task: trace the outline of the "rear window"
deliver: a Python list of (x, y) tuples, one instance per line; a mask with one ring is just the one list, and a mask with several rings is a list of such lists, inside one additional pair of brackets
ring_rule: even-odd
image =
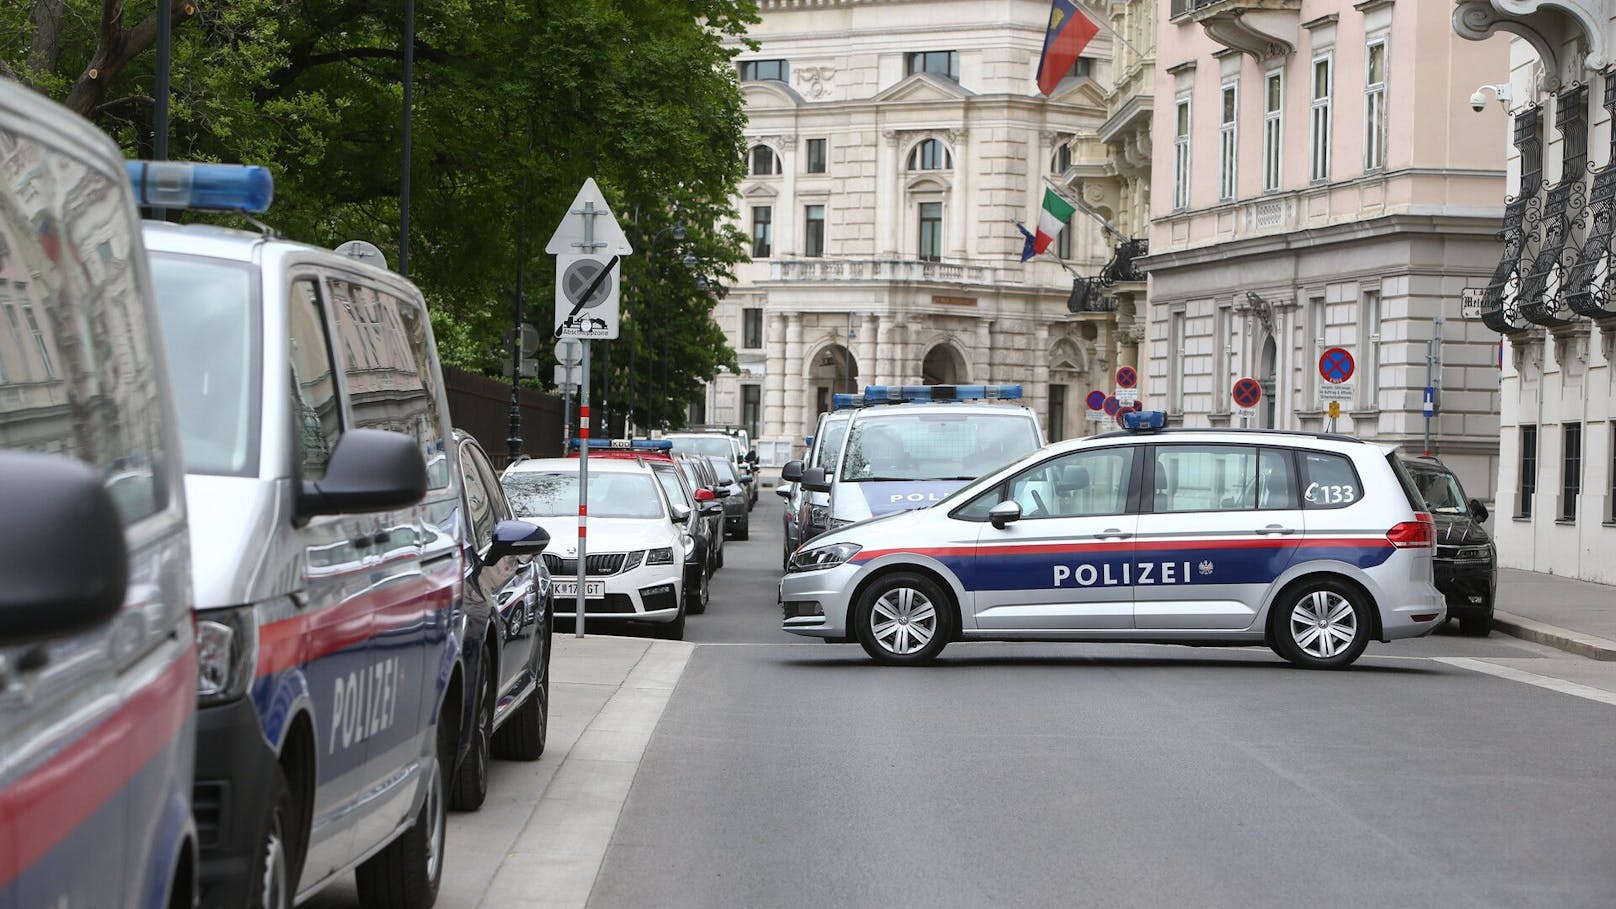
[(719, 434), (692, 436), (665, 436), (673, 445), (672, 451), (699, 454), (733, 460), (735, 456), (735, 445), (728, 436)]
[(1300, 453), (1303, 494), (1303, 506), (1307, 509), (1336, 509), (1350, 506), (1362, 498), (1362, 486), (1349, 458), (1337, 454), (1313, 451), (1304, 451)]
[[(651, 477), (643, 473), (593, 472), (589, 478), (588, 515), (599, 518), (653, 519), (664, 517), (660, 497)], [(578, 473), (544, 473), (536, 472), (507, 473), (501, 482), (515, 514), (524, 517), (558, 517), (578, 515)]]

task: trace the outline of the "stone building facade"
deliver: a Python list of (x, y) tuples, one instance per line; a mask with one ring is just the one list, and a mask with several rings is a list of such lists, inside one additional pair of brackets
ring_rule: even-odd
[[(787, 0), (762, 0), (762, 21), (749, 36), (760, 44), (737, 57), (748, 118), (748, 172), (736, 200), (736, 225), (751, 238), (752, 256), (714, 313), (739, 354), (740, 373), (715, 376), (696, 418), (749, 425), (765, 458), (777, 461), (800, 448), (833, 393), (877, 383), (1020, 383), (1054, 439), (1088, 432), (1081, 399), (1117, 365), (1115, 318), (1101, 294), (1077, 314), (1067, 310), (1074, 279), (1052, 255), (1021, 264), (1022, 239), (1014, 223), (1035, 224), (1045, 182), (1068, 185), (1077, 164), (1107, 157), (1098, 135), (1107, 118), (1112, 46), (1103, 33), (1051, 97), (1038, 95), (1034, 82), (1049, 6), (1041, 0), (989, 5), (967, 0), (830, 0), (809, 4)], [(1115, 254), (1116, 241), (1092, 217), (1077, 215), (1057, 249), (1077, 274), (1095, 276)]]
[[(1474, 114), (1466, 101), (1475, 86), (1502, 78), (1509, 64), (1505, 40), (1469, 42), (1452, 33), (1449, 4), (1404, 0), (1160, 0), (1156, 58), (1150, 255), (1143, 265), (1152, 282), (1141, 387), (1181, 424), (1337, 430), (1420, 453), (1425, 440), (1424, 388), (1435, 386), (1438, 412), (1429, 423), (1431, 449), (1453, 467), (1474, 495), (1491, 499), (1498, 446), (1498, 338), (1478, 321), (1460, 317), (1463, 290), (1486, 283), (1498, 259), (1495, 234), (1503, 208), (1505, 153), (1497, 138), (1505, 119), (1495, 103)], [(1343, 347), (1357, 364), (1349, 389), (1331, 388), (1318, 369), (1321, 353)], [(1262, 401), (1250, 410), (1237, 407), (1231, 389), (1244, 376), (1261, 383)], [(1332, 394), (1340, 411), (1333, 420), (1327, 407)], [(1440, 370), (1429, 367), (1430, 353), (1439, 353)]]
[[(1560, 0), (1556, 2), (1462, 0), (1449, 7), (1454, 31), (1465, 39), (1495, 41), (1499, 32), (1513, 36), (1508, 71), (1496, 77), (1512, 116), (1509, 125), (1495, 124), (1494, 144), (1510, 149), (1508, 186), (1499, 190), (1499, 202), (1507, 202), (1482, 305), (1483, 321), (1501, 338), (1502, 362), (1496, 537), (1500, 564), (1616, 585), (1616, 379), (1616, 280), (1611, 267), (1616, 226), (1616, 66), (1616, 4), (1605, 0)], [(1488, 105), (1501, 93), (1495, 88), (1483, 91)]]

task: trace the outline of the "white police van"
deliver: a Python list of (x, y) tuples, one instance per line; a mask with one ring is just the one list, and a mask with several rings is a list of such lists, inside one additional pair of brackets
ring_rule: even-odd
[(806, 492), (829, 494), (828, 523), (830, 530), (872, 517), (930, 506), (983, 474), (1039, 448), (1044, 442), (1043, 431), (1032, 409), (1014, 403), (1023, 395), (1020, 385), (868, 386), (861, 395), (833, 395), (835, 408), (854, 408), (834, 471), (814, 465), (801, 470), (801, 485)]
[(1127, 431), (1054, 445), (980, 478), (925, 511), (891, 515), (826, 534), (795, 554), (778, 592), (787, 632), (839, 641), (857, 639), (875, 660), (896, 664), (929, 662), (952, 640), (1108, 641), (1242, 645), (1265, 642), (1286, 659), (1305, 668), (1338, 668), (1354, 663), (1369, 641), (1428, 635), (1444, 620), (1444, 601), (1433, 585), (1433, 523), (1392, 449), (1341, 436), (1263, 431), (1162, 431), (1162, 413), (1126, 414)]
[[(446, 789), (462, 736), (463, 670), (457, 627), (465, 573), (457, 521), (460, 479), (429, 317), (418, 289), (397, 274), (265, 233), (149, 222), (144, 229), (179, 405), (189, 501), (200, 660), (196, 810), (201, 841), (203, 901), (214, 906), (288, 907), (355, 869), (363, 905), (421, 909), (433, 903), (443, 869)], [(252, 167), (131, 162), (128, 170), (142, 200), (152, 207), (262, 211), (273, 192), (268, 172)], [(496, 537), (489, 562), (522, 543)]]

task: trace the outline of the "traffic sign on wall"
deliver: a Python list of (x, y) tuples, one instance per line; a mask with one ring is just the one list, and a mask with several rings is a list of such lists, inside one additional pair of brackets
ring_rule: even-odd
[(1231, 390), (1231, 400), (1236, 411), (1241, 413), (1248, 414), (1254, 413), (1262, 397), (1261, 383), (1250, 377), (1242, 377), (1235, 382)]
[(1339, 385), (1348, 382), (1352, 377), (1355, 370), (1355, 362), (1351, 353), (1342, 347), (1333, 347), (1326, 350), (1321, 354), (1318, 367), (1320, 376), (1326, 383)]

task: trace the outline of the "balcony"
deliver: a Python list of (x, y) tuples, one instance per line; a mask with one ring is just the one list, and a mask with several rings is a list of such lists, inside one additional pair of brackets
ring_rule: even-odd
[(1259, 61), (1290, 55), (1297, 45), (1301, 0), (1172, 0), (1171, 19), (1175, 22), (1193, 22), (1199, 24), (1208, 36), (1223, 46), (1250, 55)]
[(993, 283), (992, 267), (937, 261), (878, 259), (814, 259), (770, 260), (770, 282), (885, 282), (965, 284), (980, 285)]

